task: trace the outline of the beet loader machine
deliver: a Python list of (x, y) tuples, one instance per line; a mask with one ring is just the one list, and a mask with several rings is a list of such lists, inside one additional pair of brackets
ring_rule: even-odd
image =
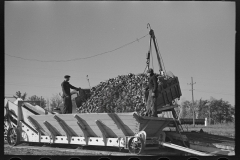
[[(171, 148), (192, 154), (203, 156), (209, 156), (210, 154), (194, 150), (189, 148), (189, 141), (186, 135), (181, 134), (182, 128), (179, 122), (178, 122), (174, 108), (177, 107), (175, 100), (180, 98), (181, 94), (181, 91), (178, 78), (170, 72), (164, 72), (162, 67), (160, 55), (153, 29), (150, 29), (150, 49), (147, 58), (147, 67), (149, 67), (149, 55), (151, 52), (151, 44), (153, 41), (156, 50), (159, 67), (160, 75), (159, 79), (162, 83), (158, 87), (159, 95), (157, 99), (158, 113), (159, 117), (153, 117), (139, 116), (136, 112), (124, 113), (84, 113), (62, 114), (53, 114), (44, 110), (40, 111), (39, 106), (33, 106), (27, 101), (19, 101), (15, 104), (5, 99), (4, 115), (5, 127), (5, 137), (9, 145), (15, 146), (21, 143), (35, 143), (64, 144), (84, 146), (107, 146), (116, 147), (120, 149), (127, 149), (130, 153), (137, 154), (142, 154), (146, 150), (158, 149), (160, 154), (162, 146)], [(172, 130), (167, 130), (168, 127)], [(170, 128), (176, 128), (174, 130)]]

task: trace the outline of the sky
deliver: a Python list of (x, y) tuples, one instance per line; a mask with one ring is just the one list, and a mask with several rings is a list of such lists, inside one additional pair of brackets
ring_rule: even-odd
[[(192, 100), (191, 81), (193, 76), (194, 100), (216, 98), (228, 101), (231, 105), (235, 105), (235, 33), (236, 8), (234, 2), (197, 2), (193, 1), (187, 2), (126, 2), (121, 1), (116, 2), (102, 1), (91, 2), (83, 1), (58, 2), (54, 1), (14, 1), (5, 1), (5, 13), (4, 17), (5, 37), (5, 96), (12, 96), (18, 91), (27, 93), (28, 97), (34, 95), (41, 96), (46, 99), (50, 98), (55, 94), (62, 93), (61, 86), (65, 75), (71, 75), (70, 82), (75, 87), (87, 88), (95, 86), (101, 82), (122, 75), (143, 73), (146, 66), (146, 54), (149, 49), (149, 33), (148, 22), (154, 31), (166, 71), (170, 71), (179, 78), (182, 95), (180, 101)], [(150, 65), (158, 73), (158, 65), (155, 51), (152, 47), (153, 60)], [(88, 74), (89, 84), (87, 79)]]

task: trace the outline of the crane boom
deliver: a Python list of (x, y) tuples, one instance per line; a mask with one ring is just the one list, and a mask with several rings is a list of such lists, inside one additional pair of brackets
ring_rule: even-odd
[(149, 23), (147, 25), (147, 29), (149, 26), (150, 30), (149, 32), (150, 36), (150, 49), (151, 47), (151, 42), (153, 39), (155, 49), (156, 51), (157, 58), (158, 62), (160, 75), (164, 74), (163, 73), (163, 69), (160, 58), (159, 53), (159, 51), (156, 43), (154, 31), (152, 30)]
[(152, 41), (153, 39), (155, 50), (156, 50), (157, 58), (157, 59), (158, 60), (160, 75), (163, 70), (162, 65), (160, 59), (159, 52), (156, 44), (154, 32), (151, 28), (149, 34), (150, 34)]

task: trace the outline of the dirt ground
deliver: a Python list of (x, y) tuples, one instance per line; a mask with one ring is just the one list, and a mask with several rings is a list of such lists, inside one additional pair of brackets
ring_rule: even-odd
[[(117, 154), (121, 154), (121, 152), (117, 153), (118, 152), (99, 151), (88, 150), (79, 148), (64, 148), (45, 146), (39, 146), (41, 145), (35, 146), (31, 146), (27, 144), (21, 144), (17, 146), (11, 146), (7, 144), (4, 144), (4, 154), (7, 155), (86, 155), (92, 156), (95, 155), (106, 155)], [(122, 153), (123, 155), (125, 154), (123, 153)]]
[[(118, 151), (118, 149), (114, 148), (115, 149), (102, 147), (101, 148), (97, 147), (89, 147), (81, 148), (62, 146), (47, 146), (37, 145), (31, 146), (28, 144), (20, 144), (16, 146), (9, 146), (9, 145), (5, 143), (4, 146), (4, 155), (72, 155), (93, 156), (138, 156), (128, 152), (127, 150)], [(149, 156), (154, 155), (183, 155), (183, 152), (171, 150), (173, 149), (164, 148), (160, 150), (158, 150), (148, 151), (142, 154), (143, 155)]]

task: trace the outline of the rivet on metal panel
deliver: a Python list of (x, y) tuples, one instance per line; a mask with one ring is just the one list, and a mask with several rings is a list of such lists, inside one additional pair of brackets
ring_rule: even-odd
[(112, 142), (110, 139), (110, 144)]
[(49, 139), (47, 137), (44, 139)]
[(92, 139), (89, 140), (92, 141)]
[(43, 139), (43, 137), (40, 138)]
[(29, 129), (26, 130), (29, 131)]
[(80, 139), (77, 140), (80, 141)]
[(118, 139), (116, 142), (118, 143)]
[(54, 138), (57, 140), (59, 138)]
[(95, 140), (98, 142), (98, 139)]
[(60, 139), (63, 140), (63, 138)]
[(73, 137), (72, 140), (73, 141), (74, 141)]

